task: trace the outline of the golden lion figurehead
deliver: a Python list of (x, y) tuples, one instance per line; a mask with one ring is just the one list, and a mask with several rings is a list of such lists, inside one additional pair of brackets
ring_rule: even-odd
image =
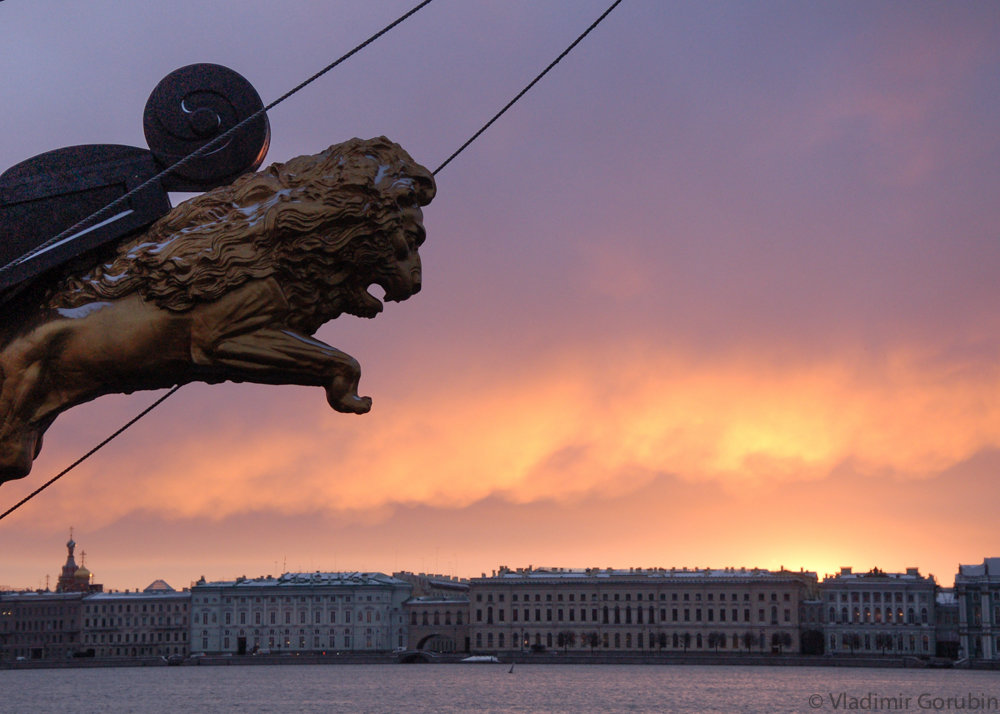
[(166, 310), (183, 312), (202, 302), (214, 301), (248, 280), (274, 277), (291, 306), (291, 326), (311, 334), (323, 323), (344, 312), (369, 318), (381, 311), (381, 303), (366, 290), (374, 283), (385, 289), (385, 300), (401, 301), (420, 290), (420, 266), (417, 248), (425, 239), (420, 207), (429, 203), (436, 192), (432, 174), (413, 160), (400, 146), (381, 136), (370, 140), (351, 139), (315, 155), (293, 158), (182, 203), (141, 234), (120, 243), (111, 258), (85, 273), (64, 278), (46, 301), (49, 308), (72, 308), (95, 302), (112, 300), (134, 293)]

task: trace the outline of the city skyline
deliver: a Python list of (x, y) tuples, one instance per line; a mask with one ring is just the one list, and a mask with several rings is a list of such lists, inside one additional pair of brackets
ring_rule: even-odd
[[(286, 557), (279, 568), (276, 560), (273, 570), (235, 576), (202, 573), (199, 578), (190, 578), (189, 585), (170, 586), (177, 591), (185, 589), (199, 580), (204, 581), (274, 578), (287, 574), (332, 573), (379, 573), (392, 574), (405, 573), (467, 581), (477, 578), (496, 577), (498, 573), (526, 573), (613, 572), (675, 572), (679, 573), (770, 572), (800, 573), (811, 576), (819, 582), (842, 577), (862, 577), (866, 575), (883, 575), (887, 573), (913, 573), (934, 580), (939, 588), (952, 588), (934, 574), (925, 572), (916, 564), (895, 570), (873, 566), (867, 569), (845, 564), (835, 571), (825, 573), (808, 567), (788, 568), (783, 565), (771, 569), (740, 564), (720, 565), (711, 564), (694, 567), (683, 565), (659, 564), (639, 566), (623, 566), (614, 564), (594, 565), (585, 567), (552, 563), (538, 564), (514, 564), (501, 563), (493, 567), (479, 569), (479, 573), (459, 574), (435, 570), (414, 569), (405, 565), (389, 570), (366, 567), (343, 569), (334, 569), (319, 567), (306, 570), (289, 566)], [(47, 573), (39, 580), (39, 586), (17, 586), (0, 582), (0, 591), (58, 591), (61, 580), (74, 575), (71, 571), (67, 576), (67, 564), (74, 563), (79, 569), (75, 577), (83, 577), (80, 572), (86, 572), (92, 583), (98, 574), (86, 566), (87, 552), (83, 547), (75, 559), (77, 543), (71, 527), (66, 546), (70, 557), (61, 567), (61, 573)], [(108, 587), (107, 592), (138, 591), (144, 587), (136, 586)], [(155, 578), (151, 584), (161, 587), (169, 584), (162, 578)], [(956, 575), (960, 568), (976, 565), (962, 562), (956, 568)], [(104, 587), (103, 581), (97, 588), (100, 592)]]
[[(178, 589), (199, 576), (232, 577), (286, 570), (409, 570), (473, 576), (502, 564), (570, 567), (739, 566), (835, 573), (842, 566), (900, 572), (914, 565), (949, 586), (959, 563), (976, 563), (999, 552), (993, 524), (1000, 472), (1000, 242), (999, 237), (1000, 8), (990, 2), (804, 6), (780, 3), (692, 5), (626, 0), (540, 84), (438, 177), (438, 196), (425, 210), (424, 290), (370, 322), (340, 317), (317, 335), (358, 358), (372, 413), (355, 418), (330, 411), (319, 389), (247, 385), (187, 386), (120, 438), (0, 524), (0, 585), (32, 586), (55, 561), (72, 525), (107, 588), (135, 588), (161, 577)], [(3, 123), (0, 170), (47, 150), (86, 142), (142, 145), (142, 107), (159, 78), (185, 64), (216, 61), (245, 75), (267, 103), (415, 5), (415, 1), (348, 2), (322, 8), (307, 2), (225, 4), (217, 2), (59, 4), (40, 1), (0, 4)], [(432, 170), (604, 11), (607, 1), (481, 4), (439, 0), (270, 114), (272, 142), (265, 166), (356, 136), (387, 135)], [(4, 511), (156, 399), (147, 392), (99, 399), (59, 417), (29, 478), (0, 487)]]

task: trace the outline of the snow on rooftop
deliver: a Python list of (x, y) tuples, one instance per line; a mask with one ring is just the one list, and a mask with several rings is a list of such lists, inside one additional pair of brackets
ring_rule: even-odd
[(1000, 577), (1000, 557), (993, 557), (989, 558), (984, 558), (983, 564), (967, 565), (960, 564), (958, 575), (966, 577)]
[(602, 579), (630, 577), (665, 579), (701, 579), (705, 578), (722, 579), (740, 578), (744, 579), (799, 576), (803, 576), (815, 579), (816, 574), (810, 571), (774, 571), (756, 568), (726, 568), (718, 569), (706, 568), (702, 569), (676, 568), (631, 568), (627, 569), (599, 568), (576, 569), (568, 568), (535, 568), (531, 566), (514, 570), (502, 566), (499, 571), (495, 571), (492, 576), (487, 577), (485, 573), (475, 580), (562, 579), (597, 578)]
[(81, 592), (56, 592), (48, 590), (24, 590), (22, 591), (12, 590), (0, 592), (0, 598), (7, 599), (33, 598), (58, 599), (78, 599), (87, 595), (87, 593)]
[(158, 600), (175, 599), (182, 600), (190, 597), (190, 591), (142, 591), (137, 590), (133, 591), (104, 591), (86, 595), (85, 599), (89, 601), (104, 600), (129, 600), (154, 599)]
[(953, 590), (947, 589), (941, 589), (936, 595), (936, 605), (942, 606), (957, 605), (957, 600)]
[(435, 595), (428, 595), (412, 597), (405, 603), (414, 604), (447, 604), (451, 605), (460, 604), (469, 604), (469, 599), (465, 595), (448, 598)]
[(876, 579), (921, 582), (934, 577), (930, 575), (926, 576), (921, 575), (915, 568), (903, 573), (895, 572), (876, 571), (857, 573), (845, 571), (832, 575), (827, 574), (822, 582), (838, 582), (859, 580), (867, 580)]
[(308, 585), (313, 586), (384, 586), (409, 585), (405, 582), (379, 572), (322, 572), (318, 571), (309, 573), (285, 573), (278, 577), (266, 576), (251, 578), (243, 577), (228, 581), (209, 581), (201, 580), (194, 587), (279, 587)]

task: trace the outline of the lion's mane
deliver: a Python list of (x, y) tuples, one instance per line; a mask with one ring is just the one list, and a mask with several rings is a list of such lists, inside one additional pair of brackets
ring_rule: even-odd
[(184, 312), (200, 302), (215, 300), (248, 280), (275, 277), (295, 313), (300, 313), (306, 329), (315, 327), (344, 310), (353, 290), (363, 290), (382, 259), (392, 251), (385, 237), (399, 228), (399, 201), (426, 205), (434, 195), (434, 177), (396, 144), (383, 137), (368, 140), (353, 139), (311, 156), (302, 156), (249, 175), (180, 204), (147, 230), (118, 244), (112, 257), (84, 273), (64, 277), (46, 301), (49, 308), (74, 308), (93, 302), (119, 299), (133, 292), (167, 310)]

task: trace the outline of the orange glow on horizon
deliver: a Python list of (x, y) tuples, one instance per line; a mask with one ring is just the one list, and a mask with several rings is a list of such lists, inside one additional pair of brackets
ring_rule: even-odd
[[(900, 356), (894, 359), (886, 380), (878, 385), (850, 373), (835, 362), (779, 370), (736, 362), (722, 364), (689, 361), (664, 353), (653, 358), (660, 367), (643, 378), (642, 365), (629, 363), (627, 350), (614, 357), (625, 379), (607, 383), (607, 361), (595, 355), (586, 363), (578, 354), (570, 365), (555, 358), (535, 367), (532, 375), (494, 375), (471, 387), (471, 379), (451, 391), (414, 388), (406, 402), (396, 402), (354, 421), (317, 409), (300, 420), (239, 420), (215, 430), (207, 442), (202, 432), (173, 424), (170, 444), (146, 443), (141, 449), (118, 455), (109, 475), (62, 485), (63, 498), (54, 505), (53, 519), (84, 518), (97, 527), (138, 509), (175, 518), (216, 519), (265, 508), (289, 514), (304, 512), (363, 512), (393, 504), (430, 504), (458, 509), (493, 495), (518, 503), (573, 500), (594, 493), (622, 493), (637, 489), (656, 474), (674, 474), (679, 480), (720, 484), (724, 488), (815, 481), (847, 462), (867, 473), (895, 474), (896, 479), (926, 478), (1000, 443), (1000, 406), (984, 404), (982, 394), (997, 393), (997, 372), (938, 374)], [(90, 468), (101, 473), (109, 470), (109, 463)]]

